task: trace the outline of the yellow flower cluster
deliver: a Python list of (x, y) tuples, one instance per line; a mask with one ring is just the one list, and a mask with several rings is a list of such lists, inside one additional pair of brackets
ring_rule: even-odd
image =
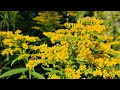
[[(28, 68), (31, 70), (34, 66), (35, 65), (40, 64), (38, 63), (43, 63), (43, 61), (41, 60), (39, 60), (35, 62), (35, 60), (30, 60), (29, 59), (30, 56), (31, 58), (32, 54), (28, 52), (30, 52), (31, 51), (27, 52), (26, 50), (30, 50), (30, 49), (32, 45), (30, 45), (31, 42), (35, 42), (41, 40), (37, 37), (33, 37), (26, 35), (26, 36), (22, 34), (20, 34), (21, 32), (21, 30), (16, 30), (16, 31), (15, 33), (11, 32), (7, 31), (9, 32), (0, 32), (1, 37), (3, 37), (2, 39), (3, 47), (6, 48), (1, 51), (1, 55), (3, 55), (7, 57), (8, 57), (9, 54), (11, 57), (15, 57), (13, 60), (13, 62), (17, 60), (25, 60), (23, 61), (27, 63), (26, 66)], [(28, 63), (28, 60), (30, 61)], [(9, 34), (11, 35), (8, 35)]]
[(90, 49), (88, 48), (82, 48), (79, 52), (78, 57), (81, 57), (88, 58), (91, 53), (92, 53)]
[(24, 35), (24, 39), (27, 41), (31, 42), (35, 42), (41, 39), (38, 38), (40, 37), (34, 37), (26, 35), (25, 37)]
[[(105, 34), (106, 29), (104, 25), (102, 25), (103, 21), (98, 19), (89, 17), (85, 17), (80, 20), (81, 21), (75, 24), (69, 23), (65, 23), (66, 28), (69, 28), (67, 29), (60, 29), (54, 32), (50, 32), (42, 33), (45, 35), (51, 38), (51, 43), (60, 42), (59, 48), (63, 47), (65, 44), (67, 54), (68, 58), (66, 58), (66, 63), (67, 61), (66, 66), (72, 67), (72, 65), (76, 62), (80, 62), (77, 64), (81, 66), (80, 67), (76, 69), (74, 68), (66, 68), (65, 70), (67, 74), (66, 74), (68, 78), (78, 78), (75, 73), (76, 70), (80, 70), (82, 74), (86, 75), (91, 74), (95, 77), (96, 77), (99, 75), (104, 78), (105, 76), (111, 77), (110, 75), (107, 74), (111, 73), (115, 74), (112, 77), (115, 77), (116, 74), (119, 77), (117, 73), (116, 72), (118, 72), (119, 73), (116, 68), (118, 64), (120, 64), (119, 60), (120, 58), (119, 56), (120, 52), (120, 51), (117, 51), (112, 48), (112, 45), (120, 43), (119, 41), (114, 41), (114, 39), (112, 36), (106, 35)], [(62, 58), (61, 63), (65, 61), (64, 60), (65, 58), (63, 58), (65, 53), (63, 54), (59, 52), (57, 52), (57, 57), (54, 52), (54, 57), (53, 57), (57, 62), (57, 59)], [(112, 68), (116, 70), (115, 72), (111, 71), (107, 68)], [(57, 48), (53, 49), (57, 51), (59, 49)], [(104, 68), (106, 71), (106, 73), (104, 73)], [(81, 63), (86, 63), (86, 65), (85, 65)], [(73, 61), (73, 57), (75, 61)], [(80, 75), (78, 75), (79, 77), (80, 79)], [(90, 68), (87, 68), (88, 66)], [(93, 70), (96, 69), (96, 71)], [(52, 58), (52, 53), (51, 56)], [(116, 55), (117, 57), (114, 56)], [(89, 74), (84, 74), (87, 73)], [(50, 48), (52, 48), (51, 46)], [(58, 58), (55, 58), (56, 57)], [(87, 64), (87, 67), (86, 66)], [(105, 69), (106, 68), (108, 69)]]
[(13, 55), (14, 51), (10, 48), (6, 48), (8, 49), (4, 49), (1, 54), (4, 55), (10, 55), (8, 54)]
[(28, 47), (27, 43), (22, 43), (23, 50), (24, 49), (28, 49)]
[(14, 37), (13, 36), (13, 32), (11, 31), (6, 31), (8, 32), (2, 31), (1, 30), (0, 35), (1, 37), (10, 38)]
[(79, 68), (83, 73), (87, 68), (86, 67), (86, 65), (81, 64)]
[(112, 41), (113, 39), (113, 37), (108, 35), (103, 35), (101, 36), (102, 35), (98, 36), (98, 39), (101, 41)]
[(20, 60), (22, 60), (23, 58), (23, 60), (28, 58), (30, 55), (28, 54), (23, 54), (19, 55), (17, 59)]
[(18, 29), (15, 33), (16, 34), (20, 34), (21, 32), (22, 31)]
[(80, 23), (84, 25), (84, 24), (89, 25), (95, 25), (95, 24), (99, 25), (103, 23), (105, 21), (101, 20), (91, 17), (85, 17), (81, 19), (80, 22)]
[(48, 47), (47, 44), (41, 44), (43, 45), (32, 47), (31, 46), (32, 50), (34, 47), (34, 50), (38, 50), (40, 52), (34, 55), (41, 58), (41, 60), (47, 60), (46, 64), (47, 63), (50, 64), (54, 62), (54, 63), (58, 62), (62, 62), (66, 63), (66, 59), (67, 61), (69, 57), (68, 49), (66, 45), (60, 46), (62, 45), (56, 45), (52, 47)]
[(81, 74), (82, 74), (79, 68), (76, 72), (74, 69), (70, 68), (66, 68), (65, 71), (67, 80), (68, 79), (80, 79), (81, 78)]
[[(28, 49), (29, 48), (28, 43), (33, 42), (37, 42), (35, 41), (41, 40), (37, 37), (31, 37), (27, 35), (25, 36), (21, 34), (18, 33), (21, 33), (21, 30), (17, 30), (14, 35), (13, 33), (8, 31), (9, 32), (0, 32), (1, 36), (2, 38), (3, 36), (2, 44), (3, 42), (3, 45), (8, 47), (8, 48), (7, 48), (4, 50), (3, 50), (2, 54), (5, 54), (5, 51), (7, 54), (6, 50), (7, 52), (8, 50), (7, 50), (9, 47), (9, 52), (11, 52), (12, 55), (12, 51), (17, 52), (15, 51), (20, 52), (21, 52), (21, 47), (24, 49)], [(11, 35), (8, 35), (9, 34)]]
[[(61, 15), (60, 16), (58, 12), (54, 11), (41, 11), (43, 12), (39, 12), (38, 14), (39, 15), (32, 19), (38, 22), (36, 23), (41, 25), (41, 27), (35, 26), (33, 26), (34, 29), (44, 31), (42, 32), (49, 31), (55, 31), (56, 26), (59, 26), (60, 21), (59, 21), (62, 16)], [(44, 30), (44, 28), (45, 28), (45, 29)]]
[(34, 45), (30, 45), (29, 47), (31, 50), (35, 50), (35, 51), (39, 49), (39, 47)]
[(4, 45), (8, 45), (10, 47), (14, 46), (13, 45), (13, 40), (11, 39), (5, 39), (2, 41)]
[(98, 75), (102, 76), (102, 74), (101, 70), (97, 70), (93, 72), (93, 76), (97, 76)]
[(47, 79), (60, 79), (60, 77), (55, 74), (49, 74)]
[(44, 64), (44, 60), (40, 59), (36, 59), (38, 60), (29, 60), (27, 64), (26, 63), (26, 68), (28, 68), (30, 70), (35, 69), (33, 68), (39, 64)]
[(116, 75), (119, 77), (120, 77), (120, 70), (116, 70), (114, 69), (107, 71), (106, 68), (103, 72), (103, 78), (105, 79), (110, 78), (114, 79)]
[(28, 60), (30, 61), (26, 64), (26, 68), (30, 69), (29, 70), (33, 69), (36, 63), (36, 60)]
[[(106, 35), (103, 33), (107, 30), (103, 24), (102, 26), (103, 20), (96, 19), (94, 18), (86, 17), (81, 19), (79, 23), (74, 24), (70, 23), (65, 24), (66, 28), (67, 29), (60, 29), (54, 32), (44, 32), (43, 34), (48, 37), (50, 37), (51, 42), (55, 45), (50, 47), (46, 44), (43, 44), (38, 46), (33, 44), (29, 45), (30, 42), (35, 42), (41, 40), (37, 37), (32, 37), (25, 35), (27, 36), (22, 35), (18, 29), (15, 34), (11, 33), (12, 37), (7, 37), (2, 41), (5, 46), (7, 46), (7, 48), (0, 53), (3, 55), (8, 54), (13, 55), (14, 53), (18, 53), (18, 59), (21, 60), (21, 59), (26, 60), (27, 63), (26, 66), (29, 70), (35, 69), (33, 68), (39, 64), (43, 64), (41, 65), (49, 67), (51, 66), (55, 69), (65, 72), (65, 76), (63, 75), (66, 79), (76, 79), (85, 78), (83, 77), (91, 78), (99, 76), (103, 78), (114, 78), (116, 77), (120, 78), (120, 71), (119, 67), (120, 63), (120, 51), (114, 50), (111, 45), (119, 44), (120, 42), (118, 41), (114, 41), (114, 39), (112, 36)], [(61, 74), (61, 76), (59, 76), (55, 74), (49, 74), (47, 79), (58, 79), (63, 78)], [(29, 61), (29, 57), (32, 57), (30, 56), (35, 57), (35, 58), (31, 60), (31, 58)], [(8, 35), (5, 33), (0, 33), (3, 36)], [(54, 43), (58, 42), (57, 43), (57, 44)], [(87, 76), (89, 75), (90, 77)]]

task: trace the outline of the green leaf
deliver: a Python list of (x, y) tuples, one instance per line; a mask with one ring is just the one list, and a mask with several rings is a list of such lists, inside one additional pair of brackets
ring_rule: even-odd
[(45, 75), (54, 74), (56, 73), (53, 72), (49, 72), (45, 73)]
[(10, 70), (12, 68), (8, 67), (4, 67), (1, 69), (6, 70)]
[(11, 66), (17, 61), (18, 61), (18, 58), (16, 58), (16, 59), (12, 61)]
[(1, 78), (13, 75), (21, 73), (27, 71), (27, 69), (25, 68), (14, 68), (16, 69), (12, 69), (6, 72), (1, 75), (0, 74), (0, 78)]
[(31, 73), (32, 75), (38, 79), (44, 79), (46, 78), (42, 75), (34, 71), (34, 72)]
[(44, 70), (49, 71), (51, 72), (47, 72), (46, 75), (51, 74), (60, 73), (58, 74), (63, 74), (62, 71), (56, 70), (55, 70), (52, 68), (45, 68), (43, 67)]
[(51, 68), (46, 68), (42, 67), (44, 70), (49, 71), (53, 71), (55, 69)]
[(85, 11), (78, 11), (78, 13), (76, 17), (77, 22), (79, 19), (80, 21), (80, 17), (81, 18), (84, 16), (85, 12)]
[(50, 72), (45, 73), (46, 75), (50, 74), (54, 74), (58, 73), (62, 75), (63, 74), (62, 71), (55, 70)]
[(120, 32), (120, 28), (117, 28), (116, 32), (117, 31), (119, 34)]

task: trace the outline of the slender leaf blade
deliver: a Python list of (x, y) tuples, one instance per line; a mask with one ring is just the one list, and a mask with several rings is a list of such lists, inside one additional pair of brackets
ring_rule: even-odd
[(13, 75), (21, 73), (27, 71), (27, 68), (14, 68), (16, 69), (12, 69), (6, 72), (1, 75), (0, 74), (0, 78), (1, 78)]
[(78, 11), (76, 18), (77, 21), (84, 16), (85, 12), (86, 11)]
[(62, 74), (62, 71), (58, 70), (54, 70), (53, 68), (43, 68), (44, 70), (49, 71), (51, 72), (47, 72), (46, 75), (49, 74), (56, 74), (57, 73)]
[(18, 61), (18, 58), (16, 58), (16, 59), (12, 61), (11, 66), (17, 61)]
[(40, 79), (44, 79), (46, 78), (42, 75), (34, 71), (34, 72), (31, 73), (35, 78)]
[(55, 69), (51, 68), (46, 68), (42, 67), (44, 70), (49, 71), (53, 71)]

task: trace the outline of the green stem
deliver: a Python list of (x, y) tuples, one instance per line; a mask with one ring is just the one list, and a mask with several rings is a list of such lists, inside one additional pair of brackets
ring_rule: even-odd
[(16, 15), (14, 15), (14, 17), (13, 21), (14, 19), (13, 24), (13, 29), (15, 33), (15, 23)]
[(29, 71), (29, 79), (31, 79), (31, 71)]

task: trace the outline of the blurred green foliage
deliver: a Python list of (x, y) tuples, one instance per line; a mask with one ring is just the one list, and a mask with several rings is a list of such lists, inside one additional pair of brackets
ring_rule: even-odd
[(107, 33), (115, 37), (120, 35), (120, 11), (95, 11), (94, 13), (94, 17), (96, 17), (104, 20), (104, 22), (108, 30), (108, 32)]
[[(0, 11), (0, 20), (1, 18), (0, 23), (0, 30), (9, 30), (12, 29), (10, 30), (15, 31), (16, 17), (19, 11)], [(11, 27), (11, 28), (10, 29), (10, 27)]]
[[(120, 11), (94, 11), (94, 17), (101, 19), (103, 19), (106, 26), (107, 30), (106, 34), (110, 35), (116, 38), (116, 40), (119, 35), (120, 37)], [(119, 45), (115, 45), (112, 47), (116, 50), (120, 50), (120, 45), (118, 44)]]

